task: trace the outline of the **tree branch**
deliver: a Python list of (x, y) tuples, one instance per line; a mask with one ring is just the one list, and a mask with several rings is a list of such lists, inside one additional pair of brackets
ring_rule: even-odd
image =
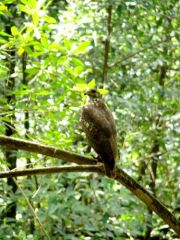
[[(45, 174), (63, 172), (83, 172), (81, 171), (90, 172), (96, 172), (104, 175), (104, 169), (103, 165), (93, 165), (97, 163), (94, 159), (88, 158), (82, 156), (57, 149), (56, 148), (31, 142), (30, 141), (20, 140), (13, 138), (4, 136), (0, 136), (0, 145), (2, 145), (9, 149), (20, 149), (29, 151), (43, 154), (44, 155), (53, 157), (60, 158), (69, 162), (73, 162), (81, 164), (88, 164), (92, 166), (85, 165), (83, 166), (68, 166), (47, 168), (29, 169), (24, 170), (20, 171), (15, 170), (6, 172), (0, 172), (0, 178), (7, 177), (21, 176), (33, 174)], [(121, 169), (115, 168), (115, 175), (114, 179), (118, 181), (132, 192), (139, 199), (143, 202), (153, 211), (160, 217), (178, 234), (180, 234), (180, 222), (173, 216), (169, 210), (147, 191), (133, 179)]]
[(37, 153), (52, 157), (58, 158), (69, 162), (73, 162), (81, 165), (84, 164), (93, 165), (97, 163), (97, 161), (91, 158), (86, 157), (73, 153), (57, 149), (58, 148), (51, 147), (46, 145), (33, 142), (25, 140), (21, 140), (14, 138), (7, 137), (0, 135), (0, 145), (5, 146), (5, 148), (10, 149), (19, 149), (23, 150)]
[(0, 178), (7, 178), (23, 176), (40, 175), (57, 173), (72, 172), (95, 172), (99, 173), (104, 174), (104, 168), (102, 164), (98, 164), (100, 165), (91, 165), (73, 166), (64, 166), (66, 165), (60, 166), (49, 167), (37, 168), (31, 168), (23, 170), (12, 170), (8, 171), (0, 172)]

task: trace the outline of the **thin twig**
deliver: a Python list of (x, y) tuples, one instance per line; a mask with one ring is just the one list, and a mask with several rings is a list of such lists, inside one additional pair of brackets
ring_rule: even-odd
[(32, 168), (21, 170), (12, 170), (0, 172), (0, 178), (5, 178), (16, 177), (25, 176), (40, 175), (57, 173), (72, 172), (95, 172), (103, 174), (104, 172), (103, 168), (104, 170), (103, 164), (100, 164), (96, 165), (90, 165), (72, 166), (67, 166), (69, 165), (63, 166), (46, 167), (40, 168)]
[(17, 186), (24, 198), (27, 203), (27, 204), (29, 207), (34, 217), (38, 223), (40, 227), (41, 230), (47, 238), (49, 240), (50, 240), (50, 238), (44, 227), (41, 222), (39, 218), (35, 212), (35, 211), (29, 200), (21, 187), (18, 183), (14, 177), (13, 180)]

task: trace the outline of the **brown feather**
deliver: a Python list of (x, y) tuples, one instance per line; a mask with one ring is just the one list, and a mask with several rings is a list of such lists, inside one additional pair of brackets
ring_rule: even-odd
[(82, 106), (80, 122), (83, 130), (85, 133), (90, 146), (95, 150), (98, 155), (99, 158), (104, 162), (106, 174), (111, 177), (115, 164), (115, 160), (117, 153), (117, 143), (116, 128), (114, 119), (112, 114), (103, 101), (100, 97), (96, 97), (90, 96), (90, 99), (88, 103), (83, 107)]

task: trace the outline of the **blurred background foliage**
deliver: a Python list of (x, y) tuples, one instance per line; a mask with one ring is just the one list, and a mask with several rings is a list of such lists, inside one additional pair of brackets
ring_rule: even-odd
[[(98, 1), (86, 0), (51, 0), (1, 0), (0, 7), (0, 134), (47, 144), (84, 155), (92, 155), (87, 150), (87, 142), (79, 125), (79, 113), (82, 103), (82, 94), (79, 90), (80, 86), (94, 86), (108, 90), (108, 94), (103, 96), (115, 117), (118, 133), (118, 142), (121, 158), (116, 161), (117, 166), (121, 167), (161, 201), (178, 217), (180, 212), (178, 199), (180, 198), (179, 166), (179, 123), (180, 37), (179, 0), (126, 1), (102, 0)], [(44, 227), (51, 239), (77, 240), (82, 239), (176, 239), (175, 233), (122, 186), (110, 179), (93, 174), (81, 173), (64, 174), (23, 178), (18, 178), (18, 183), (25, 193)], [(46, 239), (19, 189), (13, 181), (0, 180), (0, 239)], [(2, 150), (0, 154), (0, 169), (50, 166), (67, 164), (63, 161), (27, 152)]]

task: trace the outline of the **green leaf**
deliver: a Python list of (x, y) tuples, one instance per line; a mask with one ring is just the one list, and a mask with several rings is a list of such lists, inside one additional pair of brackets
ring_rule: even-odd
[(72, 63), (73, 61), (74, 66), (80, 66), (84, 68), (84, 64), (80, 59), (76, 58), (72, 58)]
[(0, 32), (1, 37), (2, 36), (6, 36), (9, 37), (10, 35), (8, 33), (4, 32)]
[(35, 26), (37, 26), (39, 22), (39, 17), (37, 13), (36, 12), (32, 14), (32, 19)]
[(17, 52), (20, 57), (24, 52), (24, 48), (20, 47), (18, 50), (18, 52)]
[(28, 13), (26, 14), (31, 15), (32, 13), (32, 9), (30, 9), (27, 7), (21, 4), (20, 3), (19, 8), (22, 12)]
[(6, 44), (7, 41), (3, 39), (0, 39), (0, 43), (2, 44)]
[(11, 4), (15, 2), (15, 0), (4, 0), (3, 2), (6, 4)]
[(109, 91), (108, 90), (103, 88), (104, 89), (98, 89), (98, 90), (102, 96), (103, 95), (104, 95), (108, 93)]
[(35, 9), (37, 5), (37, 1), (35, 0), (29, 0), (28, 3), (28, 5), (34, 9)]
[(92, 89), (95, 88), (96, 84), (95, 79), (91, 80), (88, 84), (88, 88)]
[(40, 90), (36, 90), (33, 92), (37, 95), (43, 96), (47, 96), (52, 94), (52, 92), (47, 90), (42, 89)]
[(54, 24), (56, 23), (56, 19), (52, 17), (45, 15), (42, 17), (47, 23)]
[(20, 2), (24, 4), (28, 4), (28, 1), (30, 0), (20, 0)]
[(62, 56), (58, 58), (58, 64), (62, 65), (64, 63), (68, 60), (68, 57), (66, 56)]
[(83, 91), (87, 90), (88, 85), (86, 83), (82, 84), (84, 83), (78, 83), (80, 84), (76, 84), (76, 85), (73, 89), (80, 92), (85, 92)]
[(59, 51), (63, 53), (65, 53), (66, 52), (64, 47), (59, 43), (54, 42), (49, 45), (49, 50), (55, 51)]
[(72, 54), (76, 55), (86, 52), (88, 48), (90, 45), (90, 41), (84, 41), (86, 42), (81, 42), (77, 48), (73, 50), (75, 51), (72, 52)]
[(48, 40), (46, 36), (42, 36), (41, 38), (41, 42), (42, 46), (48, 48)]
[(74, 72), (76, 76), (80, 76), (78, 75), (83, 72), (84, 68), (81, 66), (77, 66), (76, 68), (75, 66)]
[(4, 14), (8, 12), (8, 10), (7, 6), (6, 6), (2, 3), (0, 3), (0, 14), (4, 15)]
[(71, 48), (72, 44), (70, 40), (66, 38), (64, 40), (64, 44), (67, 50), (69, 51)]
[(14, 27), (11, 27), (11, 32), (13, 36), (18, 36), (19, 34), (19, 32), (16, 26), (12, 26)]

